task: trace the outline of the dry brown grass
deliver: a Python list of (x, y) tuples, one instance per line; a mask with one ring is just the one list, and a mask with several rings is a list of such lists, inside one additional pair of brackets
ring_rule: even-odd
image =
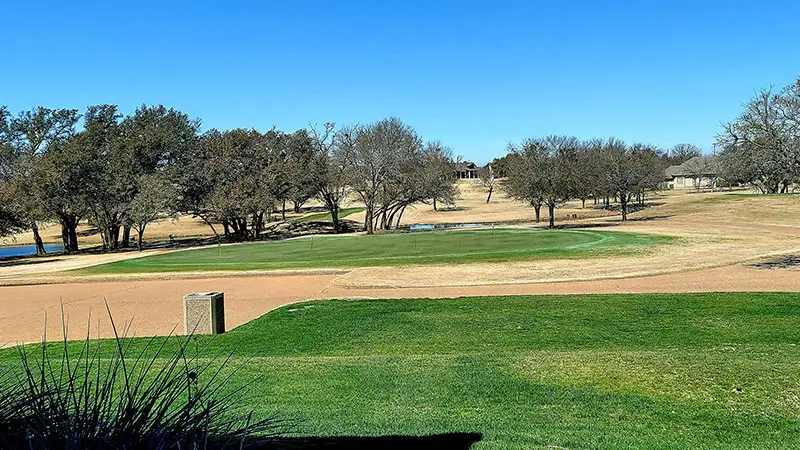
[[(357, 269), (338, 279), (337, 284), (348, 287), (399, 287), (454, 286), (569, 281), (631, 277), (680, 272), (695, 269), (725, 266), (770, 256), (800, 251), (800, 197), (739, 197), (720, 192), (710, 193), (666, 192), (654, 201), (664, 204), (632, 215), (629, 222), (621, 223), (618, 216), (601, 210), (600, 216), (579, 221), (581, 225), (606, 227), (614, 230), (675, 236), (681, 238), (677, 243), (645, 251), (595, 259), (534, 261), (513, 263), (389, 268), (389, 267)], [(508, 211), (514, 203), (497, 203), (498, 217), (506, 219), (514, 215)], [(574, 204), (558, 211), (557, 216), (574, 210)]]
[[(475, 223), (529, 223), (535, 220), (534, 209), (526, 204), (511, 199), (506, 196), (502, 189), (496, 188), (489, 203), (486, 203), (487, 191), (478, 180), (458, 180), (457, 185), (461, 194), (456, 204), (449, 208), (443, 205), (438, 205), (438, 211), (434, 211), (432, 205), (426, 204), (417, 204), (407, 209), (402, 218), (402, 225), (418, 224)], [(561, 223), (566, 216), (577, 215), (578, 220), (582, 219), (611, 216), (613, 212), (591, 207), (591, 202), (587, 202), (587, 207), (582, 209), (579, 201), (573, 201), (559, 207), (556, 213), (556, 218)], [(351, 215), (349, 219), (364, 221), (364, 213)], [(547, 216), (546, 208), (542, 208), (541, 220), (545, 221)]]

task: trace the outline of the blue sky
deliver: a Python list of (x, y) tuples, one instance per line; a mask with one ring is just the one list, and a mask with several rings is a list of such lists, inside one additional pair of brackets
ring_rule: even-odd
[(710, 151), (721, 121), (732, 120), (755, 89), (773, 84), (783, 86), (800, 76), (800, 2), (706, 1), (520, 1), (443, 2), (429, 1), (284, 1), (250, 2), (74, 2), (9, 2), (2, 8), (4, 53), (0, 59), (0, 102), (14, 111), (39, 106), (83, 108), (89, 104), (112, 103), (129, 113), (142, 103), (172, 106), (202, 120), (205, 129), (242, 127), (296, 129), (313, 122), (364, 123), (395, 115), (414, 126), (426, 140), (439, 139), (465, 157), (483, 162), (504, 154), (507, 143), (549, 134), (570, 134), (583, 138), (612, 136), (667, 147), (687, 141)]

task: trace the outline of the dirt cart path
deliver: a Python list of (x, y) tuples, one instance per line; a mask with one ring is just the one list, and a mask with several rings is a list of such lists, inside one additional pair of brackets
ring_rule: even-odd
[(217, 290), (225, 292), (226, 308), (226, 325), (229, 330), (280, 306), (301, 300), (331, 298), (427, 298), (504, 295), (665, 292), (670, 293), (732, 291), (800, 291), (800, 271), (780, 269), (768, 270), (736, 265), (725, 267), (646, 277), (546, 283), (410, 288), (348, 288), (335, 281), (343, 275), (307, 275), (132, 281), (15, 286), (0, 287), (0, 347), (22, 342), (33, 342), (41, 339), (45, 315), (49, 340), (61, 338), (60, 301), (63, 301), (69, 325), (69, 337), (75, 339), (85, 338), (89, 311), (92, 315), (91, 336), (110, 337), (112, 332), (106, 313), (103, 299), (107, 298), (117, 324), (132, 320), (131, 333), (137, 336), (166, 335), (175, 327), (182, 334), (182, 296), (188, 292)]

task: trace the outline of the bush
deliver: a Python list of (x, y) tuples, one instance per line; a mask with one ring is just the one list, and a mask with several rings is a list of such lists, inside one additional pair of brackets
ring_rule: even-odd
[[(82, 344), (70, 345), (65, 337), (62, 344), (42, 344), (41, 348), (18, 346), (19, 366), (0, 370), (0, 449), (176, 449), (271, 448), (280, 445), (278, 439), (288, 425), (274, 418), (255, 419), (251, 412), (244, 412), (237, 405), (241, 399), (244, 387), (230, 391), (223, 388), (237, 369), (225, 369), (233, 354), (217, 355), (201, 363), (197, 357), (203, 349), (191, 356), (186, 353), (190, 338), (152, 338), (131, 358), (131, 340), (119, 335), (115, 327), (115, 340), (91, 341), (87, 338)], [(170, 345), (177, 339), (179, 346)]]

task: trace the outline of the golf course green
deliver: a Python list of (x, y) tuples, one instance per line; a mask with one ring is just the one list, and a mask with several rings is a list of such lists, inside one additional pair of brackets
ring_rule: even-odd
[(515, 261), (551, 258), (586, 257), (650, 247), (671, 242), (670, 237), (619, 232), (586, 230), (485, 229), (404, 233), (393, 233), (369, 236), (357, 235), (317, 236), (279, 241), (246, 243), (234, 245), (214, 246), (126, 260), (82, 269), (76, 272), (87, 274), (229, 270), (263, 270), (305, 268), (353, 267), (420, 264), (442, 264)]
[[(229, 390), (249, 384), (243, 407), (291, 421), (297, 433), (308, 435), (420, 435), (451, 432), (477, 432), (484, 437), (473, 449), (590, 448), (640, 449), (645, 448), (799, 448), (800, 440), (800, 293), (714, 293), (508, 297), (340, 301), (316, 301), (285, 306), (221, 336), (196, 336), (189, 349), (199, 349), (202, 359), (235, 352), (229, 367), (239, 369), (227, 382)], [(141, 338), (125, 340), (130, 355), (154, 355), (160, 345)], [(16, 349), (0, 350), (0, 368), (19, 360)], [(113, 341), (106, 341), (109, 355), (117, 349)], [(173, 338), (166, 347), (174, 348), (182, 338)], [(54, 356), (59, 354), (59, 344), (52, 344)]]

